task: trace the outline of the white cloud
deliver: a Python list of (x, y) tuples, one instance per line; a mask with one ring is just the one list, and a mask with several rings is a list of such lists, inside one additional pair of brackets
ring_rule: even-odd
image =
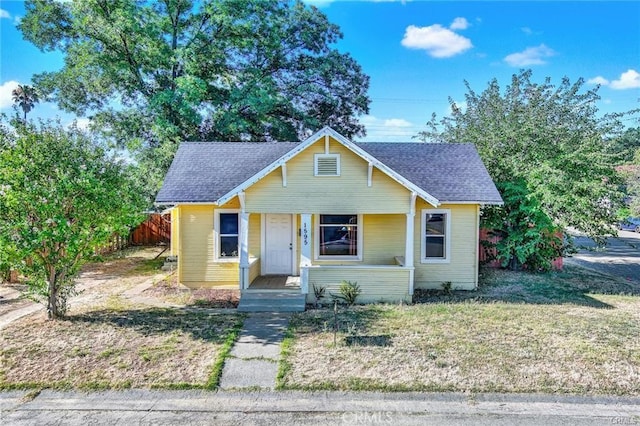
[(391, 127), (402, 128), (411, 127), (412, 123), (404, 119), (398, 118), (391, 118), (393, 119), (388, 119), (384, 120), (384, 126)]
[(69, 124), (71, 125), (75, 122), (76, 127), (79, 129), (84, 130), (88, 130), (91, 123), (91, 120), (88, 118), (77, 118), (71, 123)]
[(547, 63), (544, 59), (552, 56), (557, 53), (552, 49), (543, 44), (536, 47), (530, 47), (521, 52), (513, 53), (505, 57), (504, 60), (509, 66), (519, 67), (533, 65), (541, 65)]
[(616, 80), (609, 81), (609, 80), (601, 76), (597, 76), (586, 81), (589, 84), (597, 84), (603, 86), (608, 86), (613, 89), (620, 90), (640, 88), (640, 73), (633, 69), (630, 69), (625, 72), (621, 73), (620, 77)]
[(386, 119), (378, 118), (372, 115), (365, 115), (360, 118), (360, 122), (364, 125), (367, 131), (367, 136), (362, 140), (370, 142), (405, 142), (412, 141), (412, 137), (416, 135), (422, 129), (405, 119), (401, 118), (390, 118)]
[(626, 89), (640, 88), (640, 73), (633, 69), (630, 69), (625, 72), (621, 74), (619, 79), (611, 81), (610, 86), (613, 89), (623, 90)]
[(4, 9), (0, 9), (0, 19), (13, 19), (13, 21), (14, 25), (18, 25), (21, 21), (22, 18), (19, 16), (14, 16), (12, 17), (10, 13)]
[(0, 109), (11, 107), (13, 105), (12, 92), (20, 83), (16, 81), (12, 80), (3, 83), (0, 87)]
[(470, 24), (469, 23), (464, 17), (456, 17), (453, 21), (449, 27), (450, 29), (455, 30), (463, 30), (468, 28)]
[(521, 29), (523, 33), (528, 34), (526, 35), (531, 35), (533, 33), (531, 29), (528, 27), (522, 27)]
[(470, 40), (438, 24), (425, 27), (418, 27), (411, 25), (406, 28), (405, 34), (401, 44), (408, 48), (426, 50), (429, 55), (436, 58), (444, 58), (453, 56), (461, 53), (473, 47)]
[(609, 85), (609, 81), (603, 77), (602, 76), (599, 76), (592, 78), (587, 81), (588, 84), (600, 85), (605, 86)]

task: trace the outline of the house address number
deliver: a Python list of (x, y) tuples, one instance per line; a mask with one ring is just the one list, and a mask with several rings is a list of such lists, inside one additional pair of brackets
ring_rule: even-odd
[(309, 243), (309, 239), (307, 223), (303, 223), (303, 228), (302, 232), (303, 236), (303, 243), (306, 247)]

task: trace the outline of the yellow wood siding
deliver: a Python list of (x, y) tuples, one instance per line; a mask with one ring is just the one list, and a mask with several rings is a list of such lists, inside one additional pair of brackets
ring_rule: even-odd
[(410, 202), (410, 192), (392, 179), (374, 168), (372, 176), (372, 186), (368, 188), (368, 163), (331, 138), (329, 153), (340, 154), (340, 176), (314, 176), (314, 154), (323, 154), (325, 147), (323, 138), (287, 162), (287, 186), (283, 187), (282, 170), (278, 168), (261, 180), (246, 190), (246, 208), (249, 212), (272, 213), (404, 213), (408, 211)]
[[(214, 211), (216, 207), (209, 205), (180, 205), (179, 208), (178, 237), (178, 244), (179, 281), (190, 287), (219, 287), (238, 288), (239, 282), (239, 265), (238, 261), (224, 262), (215, 262), (214, 257), (215, 242), (214, 237)], [(260, 214), (250, 215), (249, 226), (249, 254), (251, 258), (260, 256), (260, 237), (261, 227)], [(250, 279), (258, 277), (260, 269), (259, 259), (250, 266)], [(239, 208), (239, 201), (235, 198), (220, 208), (225, 209)]]
[(261, 257), (261, 214), (250, 214), (249, 221), (249, 239), (248, 244), (249, 256), (259, 258)]
[(178, 229), (179, 219), (180, 207), (176, 207), (171, 210), (171, 231), (170, 248), (171, 256), (178, 256), (178, 249), (179, 233)]
[(332, 300), (330, 294), (339, 294), (339, 287), (342, 280), (357, 282), (363, 293), (358, 297), (357, 303), (369, 303), (382, 302), (397, 303), (401, 301), (410, 302), (411, 298), (408, 292), (410, 270), (398, 267), (378, 268), (321, 267), (317, 268), (311, 267), (309, 271), (309, 293), (306, 300), (311, 303), (315, 301), (313, 290), (313, 285), (320, 287), (325, 287), (325, 302)]
[(423, 288), (427, 289), (440, 288), (443, 282), (451, 281), (454, 288), (459, 289), (471, 290), (477, 288), (477, 267), (478, 205), (440, 205), (438, 209), (450, 209), (451, 215), (450, 263), (421, 263), (422, 221), (421, 217), (422, 209), (429, 209), (434, 207), (419, 199), (416, 207), (414, 248), (415, 252), (415, 288)]
[(363, 259), (363, 264), (378, 265), (395, 265), (394, 256), (405, 256), (406, 215), (365, 215), (363, 219), (364, 224)]

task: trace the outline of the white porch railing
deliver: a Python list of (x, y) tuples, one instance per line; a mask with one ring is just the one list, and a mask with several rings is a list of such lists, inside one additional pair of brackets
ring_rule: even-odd
[[(356, 265), (352, 266), (336, 265), (314, 265), (312, 266), (301, 266), (301, 279), (306, 274), (308, 278), (308, 292), (307, 301), (315, 301), (313, 286), (325, 288), (325, 296), (330, 298), (330, 293), (339, 294), (339, 287), (342, 281), (357, 282), (362, 292), (358, 299), (359, 303), (383, 302), (397, 303), (401, 301), (411, 302), (410, 283), (413, 273), (413, 268), (402, 267), (397, 265)], [(301, 290), (304, 294), (301, 280)]]

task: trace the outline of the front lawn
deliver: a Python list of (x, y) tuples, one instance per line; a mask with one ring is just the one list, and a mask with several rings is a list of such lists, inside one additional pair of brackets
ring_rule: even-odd
[(216, 388), (224, 361), (241, 327), (244, 315), (205, 309), (216, 304), (213, 296), (189, 291), (180, 293), (183, 300), (174, 300), (165, 292), (153, 292), (157, 285), (172, 278), (160, 270), (162, 247), (134, 247), (106, 256), (104, 260), (86, 264), (77, 280), (80, 294), (69, 301), (70, 309), (67, 319), (47, 322), (43, 311), (14, 321), (0, 331), (0, 389), (32, 388), (83, 389), (156, 388)]
[(278, 387), (286, 389), (388, 390), (495, 392), (553, 392), (562, 393), (640, 395), (640, 290), (626, 282), (578, 268), (567, 267), (565, 272), (536, 275), (503, 271), (483, 271), (482, 285), (478, 292), (456, 292), (452, 295), (429, 291), (420, 295), (420, 303), (408, 306), (374, 305), (340, 309), (337, 345), (334, 345), (333, 310), (311, 310), (294, 316), (285, 346), (285, 359), (281, 367)]
[(240, 316), (213, 314), (192, 309), (132, 308), (123, 309), (107, 308), (70, 315), (66, 320), (50, 321), (40, 318), (22, 319), (3, 329), (0, 339), (0, 389), (33, 388), (117, 389), (122, 388), (216, 388), (222, 362), (240, 326)]

